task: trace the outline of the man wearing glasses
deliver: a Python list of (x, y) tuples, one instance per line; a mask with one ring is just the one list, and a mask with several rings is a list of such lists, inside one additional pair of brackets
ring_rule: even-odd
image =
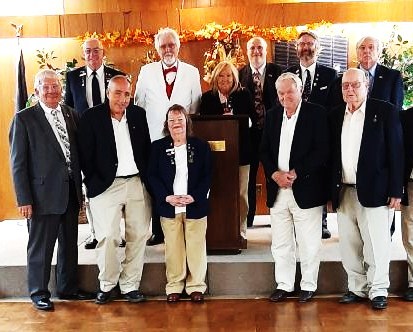
[[(122, 72), (106, 66), (103, 63), (104, 50), (101, 43), (98, 39), (92, 38), (87, 40), (82, 44), (83, 56), (87, 65), (66, 73), (66, 78), (65, 103), (75, 109), (81, 117), (87, 109), (103, 103), (106, 97), (106, 91), (110, 78), (117, 75), (124, 75)], [(88, 201), (85, 202), (86, 214), (90, 228), (90, 236), (85, 245), (85, 249), (95, 249), (97, 242), (93, 225), (93, 218), (90, 211)], [(124, 240), (121, 240), (121, 246), (124, 246)]]
[[(151, 140), (154, 141), (163, 137), (163, 126), (167, 110), (174, 104), (182, 105), (190, 113), (197, 113), (201, 95), (200, 76), (197, 68), (179, 60), (178, 55), (180, 47), (180, 42), (179, 37), (176, 31), (170, 28), (161, 28), (155, 36), (155, 47), (161, 60), (157, 62), (149, 63), (141, 68), (137, 81), (134, 100), (136, 105), (143, 107), (146, 111)], [(152, 237), (148, 240), (148, 245), (156, 245), (164, 242), (164, 239), (158, 216), (153, 215), (152, 220)]]
[(390, 228), (395, 209), (399, 208), (402, 194), (403, 172), (403, 153), (402, 132), (398, 113), (392, 104), (371, 98), (367, 99), (368, 89), (368, 80), (362, 69), (352, 68), (344, 73), (342, 80), (342, 92), (345, 105), (340, 105), (331, 112), (332, 120), (332, 163), (331, 200), (328, 205), (330, 211), (336, 208), (340, 241), (340, 250), (344, 268), (348, 276), (348, 291), (339, 302), (346, 304), (359, 302), (369, 297), (373, 309), (386, 309), (389, 281), (390, 247), (391, 243)]

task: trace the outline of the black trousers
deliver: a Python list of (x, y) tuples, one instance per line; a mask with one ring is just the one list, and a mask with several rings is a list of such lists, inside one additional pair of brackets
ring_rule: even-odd
[(50, 278), (52, 258), (56, 241), (58, 239), (58, 244), (56, 274), (56, 286), (58, 294), (74, 294), (78, 289), (77, 271), (78, 261), (78, 249), (77, 245), (78, 235), (78, 226), (79, 204), (76, 195), (75, 184), (70, 180), (70, 189), (69, 200), (66, 212), (62, 215), (40, 215), (36, 214), (36, 206), (33, 206), (33, 216), (28, 221), (29, 238), (27, 248), (28, 289), (31, 299), (35, 300), (46, 297), (50, 298), (51, 294), (48, 288)]

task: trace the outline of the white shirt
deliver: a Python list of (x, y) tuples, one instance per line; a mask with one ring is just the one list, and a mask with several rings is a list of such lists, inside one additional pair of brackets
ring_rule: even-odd
[[(87, 66), (86, 67), (87, 74), (86, 79), (86, 97), (89, 107), (93, 107), (92, 86), (93, 72), (94, 71)], [(105, 83), (104, 68), (103, 63), (100, 68), (96, 70), (96, 76), (98, 80), (100, 89), (100, 94), (102, 103), (104, 103), (105, 99)]]
[[(173, 186), (174, 195), (186, 195), (187, 193), (188, 174), (187, 157), (187, 145), (185, 144), (178, 147), (174, 147), (176, 171)], [(175, 214), (186, 212), (186, 207), (175, 207)]]
[(302, 75), (301, 75), (303, 86), (304, 87), (307, 76), (307, 74), (306, 70), (309, 70), (311, 77), (311, 87), (313, 86), (315, 75), (316, 66), (316, 62), (313, 63), (313, 64), (308, 67), (305, 67), (300, 64), (301, 71)]
[(294, 135), (297, 120), (301, 106), (301, 100), (294, 115), (292, 115), (289, 120), (284, 109), (283, 118), (280, 135), (279, 151), (278, 158), (278, 169), (281, 171), (286, 171), (286, 172), (290, 171), (290, 167), (289, 163), (290, 157), (291, 147)]
[(119, 122), (116, 118), (112, 118), (112, 124), (114, 132), (116, 147), (118, 161), (118, 165), (117, 169), (116, 176), (126, 176), (136, 174), (139, 172), (135, 162), (132, 148), (128, 126), (125, 112), (123, 116)]
[(346, 108), (342, 127), (341, 142), (342, 173), (342, 179), (343, 183), (352, 184), (356, 184), (356, 179), (357, 169), (360, 147), (363, 131), (365, 117), (366, 101), (361, 106), (361, 107), (352, 113)]
[[(60, 146), (64, 155), (66, 156), (66, 150), (64, 145), (60, 138), (59, 134), (56, 127), (52, 113), (51, 113), (53, 109), (46, 106), (43, 102), (39, 101), (39, 102), (41, 106), (44, 111), (46, 118), (48, 121)], [(55, 108), (57, 111), (57, 116), (63, 126), (67, 132), (66, 122), (62, 113), (60, 105), (59, 105)]]

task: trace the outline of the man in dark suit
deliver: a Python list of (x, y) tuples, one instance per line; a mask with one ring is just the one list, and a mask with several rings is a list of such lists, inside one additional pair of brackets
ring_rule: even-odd
[[(111, 300), (114, 287), (119, 283), (120, 291), (129, 302), (140, 302), (146, 299), (139, 289), (144, 261), (144, 255), (150, 220), (150, 198), (146, 190), (146, 182), (147, 166), (150, 150), (150, 139), (145, 110), (137, 106), (130, 105), (131, 89), (130, 83), (124, 75), (116, 75), (109, 82), (107, 92), (108, 101), (86, 111), (80, 120), (78, 139), (82, 143), (79, 147), (81, 165), (93, 216), (95, 217), (95, 232), (98, 243), (96, 248), (100, 287), (96, 300), (96, 304), (104, 304)], [(125, 256), (121, 262), (118, 256), (117, 249), (119, 242), (119, 225), (123, 213), (125, 223), (125, 237), (126, 241)]]
[[(92, 38), (87, 40), (82, 44), (83, 55), (86, 62), (86, 66), (80, 67), (72, 71), (68, 71), (66, 75), (66, 82), (65, 103), (75, 109), (78, 113), (81, 116), (87, 109), (102, 103), (105, 101), (107, 85), (111, 77), (118, 75), (123, 75), (123, 73), (104, 65), (103, 60), (104, 52), (102, 44), (98, 39)], [(89, 203), (86, 199), (85, 205), (86, 209), (86, 214), (90, 228), (90, 236), (85, 245), (85, 249), (94, 249), (97, 244), (93, 224), (93, 218), (89, 207)]]
[(403, 297), (407, 301), (413, 301), (413, 171), (413, 108), (400, 112), (404, 141), (405, 158), (404, 171), (404, 186), (401, 210), (401, 226), (403, 243), (407, 254), (408, 272), (408, 288)]
[(270, 209), (272, 234), (272, 243), (271, 248), (275, 263), (275, 279), (278, 287), (270, 297), (271, 301), (277, 302), (286, 298), (294, 289), (297, 255), (299, 251), (302, 278), (300, 286), (299, 302), (307, 302), (312, 298), (317, 287), (318, 272), (320, 260), (319, 253), (321, 246), (321, 222), (322, 207), (326, 202), (326, 188), (325, 175), (329, 152), (327, 116), (325, 109), (319, 105), (305, 102), (301, 99), (302, 91), (302, 83), (300, 78), (292, 73), (283, 73), (276, 81), (277, 94), (281, 105), (268, 112), (264, 129), (260, 153), (267, 181), (267, 205)]
[(252, 227), (256, 211), (256, 180), (259, 164), (259, 148), (261, 140), (266, 111), (273, 107), (277, 101), (277, 96), (275, 86), (275, 82), (281, 73), (281, 69), (278, 65), (266, 62), (267, 50), (267, 43), (262, 37), (253, 37), (247, 43), (247, 53), (250, 64), (242, 68), (239, 72), (239, 79), (241, 85), (249, 90), (254, 99), (255, 111), (250, 129), (251, 150), (248, 189), (248, 204), (249, 208), (247, 218), (247, 226)]
[(373, 309), (383, 309), (387, 307), (387, 289), (389, 285), (389, 268), (391, 247), (390, 224), (393, 218), (394, 210), (399, 207), (402, 193), (403, 171), (403, 151), (402, 132), (398, 113), (392, 104), (371, 98), (367, 99), (368, 89), (368, 80), (361, 69), (352, 68), (344, 73), (342, 80), (342, 92), (346, 105), (340, 106), (331, 112), (332, 120), (332, 173), (330, 210), (337, 209), (337, 215), (340, 239), (339, 243), (344, 268), (348, 276), (348, 292), (341, 298), (340, 303), (353, 303), (369, 297)]
[[(310, 31), (304, 31), (299, 34), (297, 41), (297, 56), (300, 60), (300, 64), (289, 67), (286, 71), (297, 74), (302, 80), (304, 89), (303, 92), (303, 100), (321, 105), (325, 107), (327, 106), (327, 98), (329, 94), (331, 86), (337, 77), (337, 73), (334, 69), (317, 63), (317, 59), (321, 49), (321, 46), (317, 35)], [(331, 237), (331, 234), (327, 227), (327, 213), (324, 207), (322, 218), (322, 238), (327, 239)]]
[(50, 300), (51, 294), (48, 288), (53, 253), (56, 239), (59, 243), (57, 255), (56, 277), (58, 297), (62, 299), (91, 299), (92, 295), (79, 290), (77, 276), (78, 252), (77, 244), (79, 207), (81, 203), (81, 177), (76, 142), (77, 116), (68, 106), (58, 104), (61, 100), (61, 85), (55, 72), (51, 70), (41, 70), (35, 77), (35, 92), (40, 101), (34, 106), (25, 109), (15, 114), (10, 131), (11, 166), (18, 206), (21, 214), (28, 221), (29, 238), (27, 248), (28, 289), (34, 306), (40, 310), (54, 310), (54, 304)]

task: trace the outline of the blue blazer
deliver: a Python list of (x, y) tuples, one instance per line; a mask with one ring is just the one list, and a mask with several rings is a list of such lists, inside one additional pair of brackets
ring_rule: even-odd
[[(310, 103), (302, 102), (301, 108), (296, 124), (290, 155), (289, 165), (291, 169), (295, 169), (297, 177), (292, 187), (294, 197), (299, 207), (303, 209), (311, 208), (325, 204), (327, 199), (326, 188), (326, 180), (327, 164), (329, 156), (329, 134), (326, 110), (322, 106)], [(278, 160), (281, 128), (284, 110), (282, 106), (278, 106), (268, 112), (263, 133), (260, 150), (260, 155), (266, 176), (267, 186), (267, 205), (269, 208), (273, 207), (279, 188), (277, 184), (271, 177), (274, 172), (278, 170)]]
[[(208, 144), (200, 139), (193, 137), (187, 137), (188, 166), (188, 194), (194, 198), (194, 202), (186, 206), (186, 216), (190, 219), (199, 219), (208, 215), (208, 198), (211, 182), (212, 171), (211, 152)], [(153, 142), (150, 157), (148, 175), (150, 190), (155, 199), (156, 204), (155, 208), (158, 214), (163, 217), (171, 218), (175, 218), (175, 207), (165, 201), (166, 197), (173, 194), (173, 186), (176, 170), (174, 155), (171, 151), (173, 151), (173, 143), (170, 135)]]
[[(330, 91), (332, 84), (337, 78), (337, 73), (335, 69), (316, 63), (315, 76), (313, 82), (311, 93), (308, 102), (319, 104), (326, 107)], [(296, 74), (302, 79), (301, 67), (299, 65), (295, 65), (288, 68), (285, 72), (290, 72)]]
[[(81, 118), (78, 133), (79, 147), (81, 166), (84, 176), (84, 180), (87, 190), (87, 197), (94, 197), (104, 192), (113, 182), (115, 178), (118, 164), (116, 145), (108, 100), (104, 104), (98, 105), (87, 110)], [(126, 110), (126, 115), (130, 138), (135, 162), (138, 169), (140, 177), (143, 183), (147, 185), (147, 167), (150, 151), (150, 140), (149, 131), (146, 119), (146, 113), (143, 108), (130, 104)]]
[[(402, 130), (399, 118), (399, 113), (395, 111), (395, 106), (390, 103), (374, 99), (367, 99), (365, 118), (357, 168), (357, 173), (356, 180), (358, 199), (361, 204), (365, 207), (377, 207), (387, 205), (389, 197), (402, 197), (403, 177), (403, 151)], [(333, 207), (338, 208), (340, 201), (340, 192), (342, 185), (341, 133), (346, 106), (342, 105), (331, 111), (332, 147), (332, 179), (330, 188)]]
[[(81, 115), (89, 108), (86, 97), (86, 78), (87, 72), (85, 66), (76, 69), (72, 71), (67, 71), (66, 78), (65, 103), (73, 108)], [(109, 80), (114, 76), (119, 75), (126, 75), (119, 71), (109, 67), (104, 66), (105, 84), (105, 92), (108, 85)]]

